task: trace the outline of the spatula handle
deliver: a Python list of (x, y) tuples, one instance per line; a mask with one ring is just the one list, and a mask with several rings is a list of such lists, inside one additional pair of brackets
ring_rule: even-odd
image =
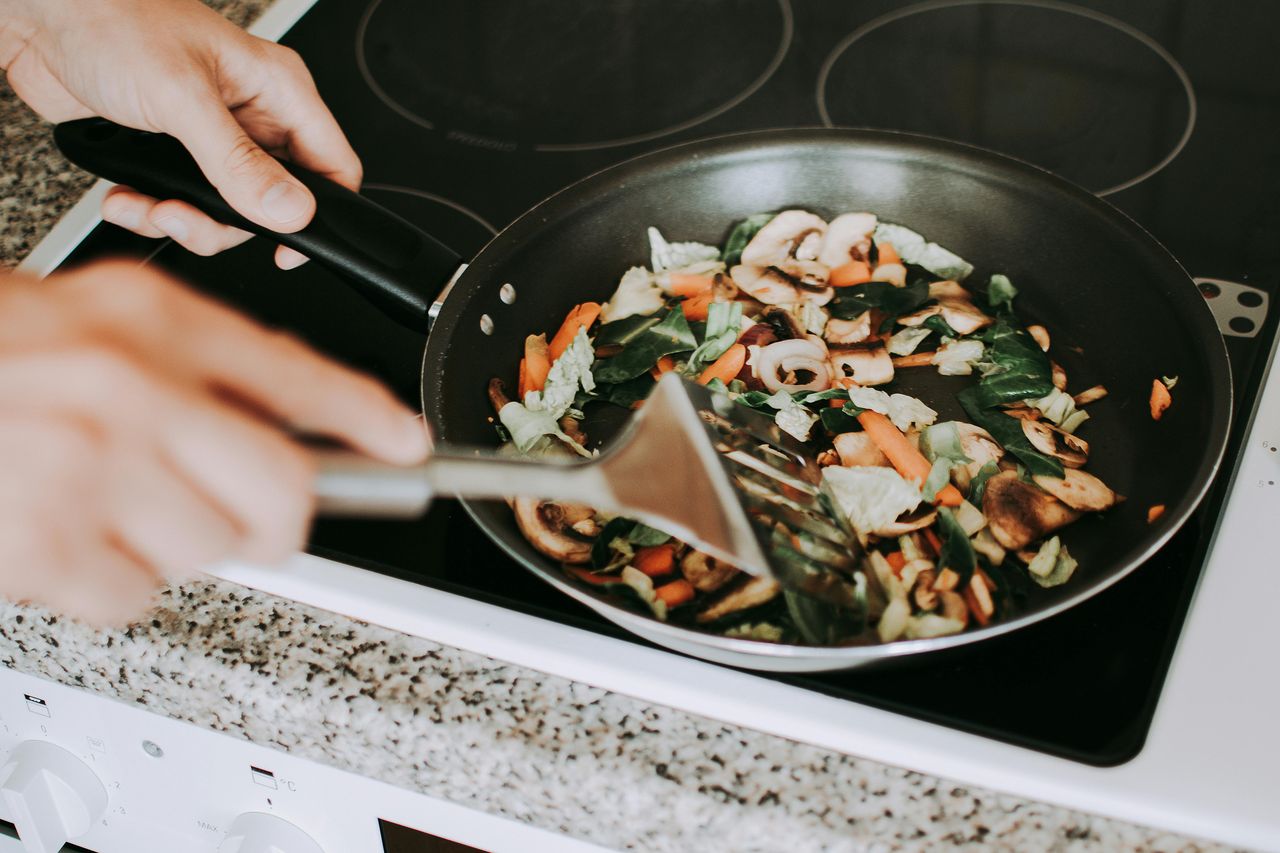
[(318, 206), (312, 222), (295, 233), (277, 233), (238, 214), (208, 181), (186, 149), (174, 137), (128, 129), (97, 117), (58, 124), (53, 133), (60, 150), (75, 164), (102, 177), (160, 198), (176, 198), (188, 203), (218, 221), (258, 234), (290, 247), (342, 274), (351, 285), (395, 320), (419, 331), (427, 331), (432, 303), (460, 265), (460, 257), (442, 243), (393, 212), (328, 179), (284, 160), (281, 164), (314, 194)]

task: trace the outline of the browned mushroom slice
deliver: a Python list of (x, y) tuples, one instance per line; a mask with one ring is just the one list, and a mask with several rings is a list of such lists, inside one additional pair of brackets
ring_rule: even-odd
[(767, 269), (741, 264), (731, 268), (730, 275), (734, 284), (743, 292), (765, 305), (788, 304), (795, 302), (799, 299), (798, 291), (788, 278), (776, 269)]
[(505, 384), (500, 378), (492, 378), (488, 385), (488, 396), (491, 406), (496, 414), (500, 413), (501, 409), (510, 401), (506, 393)]
[(833, 439), (833, 444), (843, 466), (848, 467), (884, 467), (890, 464), (888, 459), (884, 454), (865, 432), (849, 432), (836, 435)]
[(736, 578), (740, 573), (736, 568), (695, 550), (690, 550), (681, 561), (680, 568), (683, 575), (699, 592), (709, 593), (718, 590)]
[(914, 531), (923, 529), (933, 524), (937, 519), (937, 513), (935, 509), (926, 505), (907, 515), (903, 516), (891, 523), (873, 531), (875, 535), (883, 537), (898, 537)]
[(1109, 508), (1117, 502), (1119, 496), (1096, 476), (1081, 470), (1068, 468), (1064, 472), (1064, 478), (1038, 475), (1033, 478), (1040, 487), (1073, 509), (1084, 511), (1101, 511)]
[(856, 319), (848, 320), (833, 318), (828, 321), (824, 329), (823, 336), (827, 343), (834, 346), (855, 344), (865, 342), (871, 335), (871, 311), (866, 311)]
[(1036, 485), (1022, 481), (1015, 472), (1005, 472), (988, 479), (983, 499), (983, 511), (988, 521), (988, 526), (995, 539), (1006, 549), (1018, 550), (1079, 518), (1080, 513), (1072, 509)]
[(962, 422), (956, 422), (956, 429), (959, 436), (962, 450), (969, 459), (979, 467), (988, 462), (997, 462), (1004, 454), (1004, 450), (989, 432), (975, 425)]
[(816, 260), (828, 224), (815, 214), (801, 210), (788, 210), (780, 213), (762, 227), (742, 250), (741, 259), (743, 264), (759, 267), (779, 266), (794, 258)]
[(872, 345), (836, 351), (830, 354), (829, 360), (836, 378), (850, 380), (855, 384), (861, 386), (869, 386), (885, 384), (892, 381), (894, 376), (894, 369), (891, 357), (883, 344), (877, 343)]
[(593, 538), (579, 531), (583, 523), (593, 520), (594, 510), (581, 505), (525, 498), (518, 498), (512, 504), (519, 529), (538, 551), (555, 560), (571, 564), (584, 564), (590, 560)]
[(872, 236), (877, 224), (876, 216), (870, 213), (861, 212), (842, 214), (833, 219), (828, 225), (822, 246), (817, 257), (818, 261), (831, 268), (837, 267), (854, 260), (866, 260), (870, 252), (872, 241)]
[(748, 576), (724, 589), (695, 616), (696, 622), (703, 624), (714, 622), (734, 613), (747, 610), (767, 603), (777, 596), (781, 590), (777, 583), (769, 578), (752, 576)]
[(915, 327), (922, 325), (930, 316), (941, 315), (954, 330), (962, 335), (968, 335), (993, 323), (994, 319), (985, 314), (972, 303), (970, 295), (961, 285), (952, 281), (940, 281), (929, 284), (929, 295), (936, 303), (911, 314), (900, 317), (897, 322), (904, 326)]
[(1065, 391), (1067, 384), (1067, 375), (1064, 368), (1055, 361), (1051, 361), (1051, 372), (1052, 384), (1060, 391)]
[(1060, 429), (1044, 420), (1022, 420), (1023, 432), (1032, 445), (1040, 452), (1058, 459), (1067, 468), (1080, 468), (1088, 461), (1089, 444), (1083, 440)]
[(788, 310), (775, 306), (768, 306), (761, 314), (761, 321), (768, 324), (774, 331), (778, 340), (801, 339), (806, 337), (807, 333), (793, 314)]

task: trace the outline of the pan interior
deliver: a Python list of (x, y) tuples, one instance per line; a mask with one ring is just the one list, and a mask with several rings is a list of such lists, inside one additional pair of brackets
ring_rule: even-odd
[[(877, 132), (816, 129), (746, 134), (691, 144), (637, 159), (582, 181), (526, 214), (483, 250), (457, 284), (429, 341), (424, 368), (424, 403), (441, 439), (455, 445), (490, 446), (498, 443), (485, 391), (490, 377), (501, 377), (512, 387), (525, 335), (555, 329), (571, 307), (582, 300), (606, 300), (627, 267), (648, 264), (647, 226), (658, 226), (669, 239), (720, 244), (734, 221), (758, 212), (802, 207), (827, 217), (862, 209), (913, 228), (975, 264), (971, 284), (998, 272), (1008, 275), (1021, 291), (1015, 305), (1023, 322), (1045, 324), (1053, 337), (1052, 355), (1066, 369), (1072, 394), (1101, 383), (1110, 396), (1090, 406), (1092, 419), (1078, 431), (1091, 445), (1090, 470), (1127, 498), (1116, 509), (1080, 520), (1062, 533), (1081, 566), (1075, 578), (1060, 588), (1038, 591), (1017, 623), (1032, 621), (1111, 584), (1159, 546), (1194, 508), (1215, 470), (1225, 444), (1231, 390), (1224, 346), (1206, 306), (1184, 271), (1152, 238), (1109, 205), (1047, 172), (976, 149), (921, 137)], [(503, 504), (477, 504), (471, 508), (479, 523), (514, 556), (537, 572), (562, 577), (557, 566), (528, 546)], [(964, 418), (953, 394), (970, 381), (946, 379), (929, 370), (901, 371), (892, 389), (919, 396), (945, 418)], [(1174, 405), (1158, 423), (1150, 417), (1147, 402), (1154, 378), (1178, 376)], [(609, 434), (623, 413), (604, 406), (589, 414), (584, 429), (593, 439)], [(1147, 523), (1149, 507), (1167, 507), (1159, 522)], [(509, 304), (500, 294), (505, 283), (514, 286), (517, 298)]]

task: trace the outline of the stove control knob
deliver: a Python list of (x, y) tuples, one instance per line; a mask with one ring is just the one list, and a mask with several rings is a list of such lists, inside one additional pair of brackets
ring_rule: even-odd
[(107, 808), (107, 795), (105, 787), (88, 765), (66, 750), (47, 742), (34, 740), (20, 743), (0, 770), (0, 791), (11, 820), (15, 825), (23, 846), (28, 853), (56, 853), (69, 841), (86, 833)]
[(218, 849), (218, 853), (323, 853), (318, 844), (294, 825), (274, 815), (256, 812), (240, 814), (232, 823), (226, 838)]

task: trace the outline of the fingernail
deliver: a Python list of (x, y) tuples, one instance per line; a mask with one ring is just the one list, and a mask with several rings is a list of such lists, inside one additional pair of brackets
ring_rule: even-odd
[(136, 210), (126, 205), (122, 205), (113, 209), (104, 208), (102, 212), (103, 219), (120, 227), (130, 230), (138, 230), (142, 224)]
[(283, 246), (278, 252), (276, 258), (277, 266), (283, 270), (292, 270), (306, 263), (308, 258), (295, 250)]
[(262, 198), (262, 207), (268, 217), (279, 223), (288, 223), (306, 214), (309, 209), (310, 203), (307, 194), (293, 183), (285, 181), (281, 181), (268, 190)]
[(154, 226), (176, 241), (181, 242), (187, 239), (189, 235), (189, 229), (186, 223), (174, 216), (166, 216), (154, 222)]

